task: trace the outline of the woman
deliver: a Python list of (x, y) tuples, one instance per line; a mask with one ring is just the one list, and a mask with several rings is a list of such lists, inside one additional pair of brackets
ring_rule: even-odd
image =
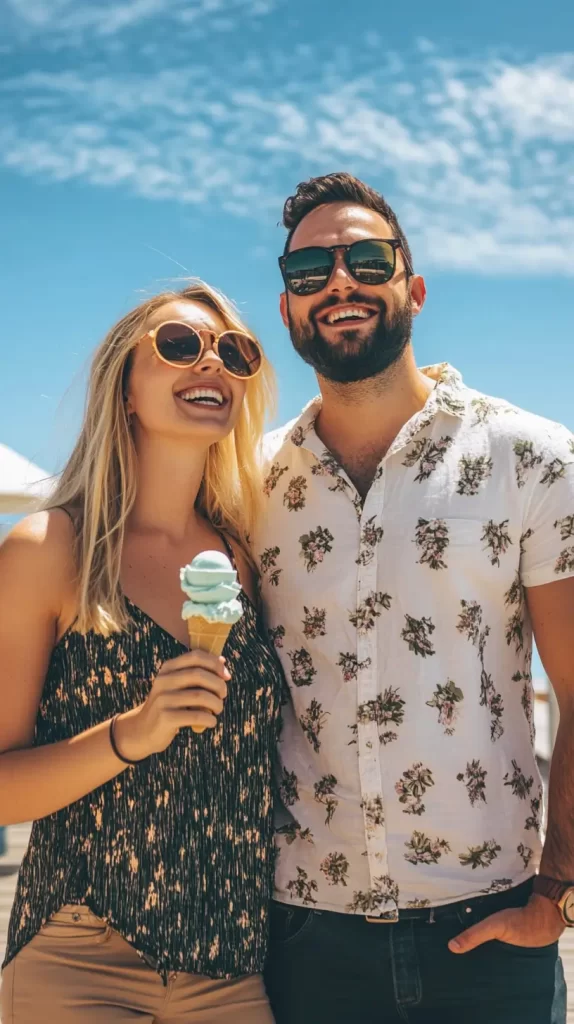
[[(255, 611), (253, 577), (243, 552), (259, 489), (256, 459), (269, 392), (270, 371), (257, 342), (249, 335), (229, 301), (200, 282), (178, 293), (162, 294), (140, 305), (113, 328), (94, 356), (84, 426), (48, 509), (19, 523), (0, 549), (0, 824), (34, 820), (30, 845), (21, 869), (9, 932), (0, 1003), (3, 1024), (47, 1022), (93, 1024), (133, 1021), (272, 1022), (260, 975), (265, 951), (272, 864), (271, 765), (276, 736), (281, 677)], [(204, 549), (227, 551), (237, 559), (244, 615), (231, 631), (223, 658), (187, 648), (178, 570)]]

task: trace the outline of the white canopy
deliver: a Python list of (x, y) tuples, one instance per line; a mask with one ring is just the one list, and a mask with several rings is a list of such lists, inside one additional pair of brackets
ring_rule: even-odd
[(48, 473), (5, 445), (0, 444), (0, 514), (15, 514), (26, 513), (33, 510), (38, 504), (48, 496), (53, 485)]

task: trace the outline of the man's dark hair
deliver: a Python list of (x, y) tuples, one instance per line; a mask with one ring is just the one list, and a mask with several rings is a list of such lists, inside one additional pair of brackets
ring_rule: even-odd
[(400, 243), (408, 265), (412, 268), (412, 256), (406, 237), (394, 212), (382, 195), (352, 175), (346, 172), (337, 172), (313, 178), (298, 185), (294, 194), (285, 201), (283, 213), (283, 225), (288, 231), (283, 255), (288, 253), (293, 234), (300, 223), (312, 210), (327, 203), (344, 202), (356, 204), (378, 212), (386, 219)]

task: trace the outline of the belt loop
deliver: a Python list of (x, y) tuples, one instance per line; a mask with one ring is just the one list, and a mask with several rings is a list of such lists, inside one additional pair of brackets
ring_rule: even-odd
[(431, 906), (429, 914), (429, 923), (431, 924), (435, 923), (435, 908)]

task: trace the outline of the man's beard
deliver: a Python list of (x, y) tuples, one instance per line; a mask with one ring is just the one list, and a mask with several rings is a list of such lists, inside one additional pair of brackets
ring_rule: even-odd
[[(339, 332), (338, 342), (329, 342), (321, 335), (314, 315), (305, 323), (295, 323), (289, 308), (289, 322), (291, 339), (296, 351), (319, 375), (330, 381), (344, 384), (362, 381), (381, 375), (398, 360), (411, 340), (413, 315), (411, 297), (407, 295), (405, 304), (395, 312), (389, 323), (385, 322), (386, 308), (385, 302), (379, 301), (379, 313), (376, 324), (368, 334), (362, 327), (358, 330), (353, 326)], [(345, 305), (361, 304), (362, 300), (356, 295), (347, 300)], [(373, 299), (369, 296), (368, 305), (374, 306)], [(330, 305), (340, 305), (340, 300), (336, 300)], [(327, 307), (322, 306), (321, 313), (325, 312)]]

